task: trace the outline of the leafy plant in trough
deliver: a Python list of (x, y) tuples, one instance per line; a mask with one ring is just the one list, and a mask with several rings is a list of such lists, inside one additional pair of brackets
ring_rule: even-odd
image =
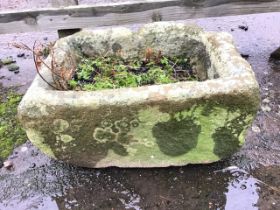
[[(189, 58), (183, 55), (179, 56), (168, 57), (161, 54), (161, 51), (155, 52), (150, 48), (146, 49), (144, 58), (123, 59), (118, 52), (116, 55), (110, 56), (83, 57), (79, 63), (76, 63), (76, 61), (70, 53), (66, 58), (71, 65), (71, 69), (58, 65), (54, 55), (53, 45), (49, 45), (47, 51), (44, 45), (36, 45), (36, 41), (32, 48), (31, 48), (24, 44), (13, 44), (13, 46), (22, 49), (27, 50), (32, 52), (37, 72), (42, 79), (49, 85), (55, 89), (60, 90), (84, 90), (91, 91), (105, 89), (111, 89), (125, 87), (135, 87), (147, 85), (172, 83), (180, 81), (197, 80), (196, 72), (192, 70)], [(49, 82), (41, 75), (40, 70), (42, 65), (46, 66), (51, 71), (53, 82)], [(47, 64), (44, 60), (45, 50), (51, 58), (51, 64)]]
[(178, 81), (197, 80), (196, 75), (193, 71), (190, 64), (189, 59), (184, 56), (178, 56), (170, 57), (162, 56), (161, 52), (155, 53), (150, 49), (147, 48), (145, 58), (141, 60), (138, 58), (126, 60), (117, 55), (108, 57), (83, 58), (79, 64), (72, 78), (68, 83), (71, 90), (91, 90), (111, 89), (125, 87), (135, 87), (147, 85), (173, 83)]

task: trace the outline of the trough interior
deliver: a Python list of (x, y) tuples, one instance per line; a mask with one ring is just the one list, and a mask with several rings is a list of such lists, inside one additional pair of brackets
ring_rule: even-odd
[(73, 68), (73, 64), (77, 65), (82, 58), (88, 58), (100, 56), (105, 56), (107, 57), (117, 55), (125, 59), (137, 58), (144, 59), (146, 50), (151, 48), (156, 54), (160, 51), (163, 56), (171, 57), (174, 56), (185, 56), (190, 59), (190, 63), (193, 69), (196, 73), (199, 81), (204, 81), (208, 79), (213, 79), (220, 78), (212, 64), (211, 63), (210, 57), (205, 45), (198, 34), (200, 33), (199, 29), (190, 27), (189, 29), (185, 26), (183, 29), (174, 27), (167, 27), (162, 30), (154, 31), (154, 29), (149, 28), (141, 31), (133, 32), (127, 29), (123, 28), (107, 30), (87, 31), (83, 31), (62, 39), (56, 44), (55, 53), (59, 65)]

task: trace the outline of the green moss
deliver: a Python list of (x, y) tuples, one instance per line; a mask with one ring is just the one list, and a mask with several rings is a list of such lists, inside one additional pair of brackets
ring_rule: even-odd
[(24, 143), (27, 139), (25, 132), (20, 126), (16, 116), (17, 116), (17, 107), (22, 97), (22, 96), (17, 94), (13, 92), (10, 92), (7, 97), (7, 99), (4, 99), (3, 96), (1, 97), (0, 110), (0, 159), (5, 159), (11, 152), (15, 147), (19, 145)]
[(192, 80), (197, 80), (195, 73), (192, 71), (189, 59), (184, 56), (168, 57), (161, 56), (160, 54), (155, 56), (152, 52), (149, 52), (145, 59), (135, 59), (125, 60), (118, 56), (104, 57), (86, 58), (82, 59), (77, 68), (74, 76), (72, 80), (68, 81), (69, 88), (73, 90), (87, 90), (89, 91), (105, 89), (111, 89), (125, 87), (136, 87), (145, 85), (175, 83), (173, 82)]

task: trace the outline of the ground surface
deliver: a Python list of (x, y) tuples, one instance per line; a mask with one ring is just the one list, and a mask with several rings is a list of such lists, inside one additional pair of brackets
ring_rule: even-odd
[[(244, 16), (201, 19), (194, 21), (207, 30), (220, 31), (226, 31), (232, 34), (238, 48), (242, 54), (249, 55), (248, 60), (254, 69), (261, 91), (262, 104), (252, 127), (248, 132), (245, 144), (237, 154), (229, 160), (213, 164), (157, 169), (119, 169), (115, 168), (101, 169), (86, 169), (74, 167), (55, 161), (51, 160), (41, 153), (29, 143), (17, 148), (9, 158), (14, 164), (13, 170), (0, 169), (0, 209), (123, 209), (247, 209), (280, 209), (280, 86), (280, 66), (269, 61), (269, 54), (280, 45), (280, 12), (267, 14)], [(32, 45), (34, 40), (51, 41), (57, 38), (55, 33), (29, 33), (19, 35), (13, 34), (0, 36), (0, 58), (11, 55), (17, 59), (17, 63), (20, 67), (20, 74), (15, 74), (10, 72), (5, 68), (0, 69), (0, 82), (5, 86), (23, 85), (19, 91), (24, 92), (36, 74), (30, 57), (27, 52), (25, 58), (16, 58), (19, 51), (6, 46), (8, 42), (19, 41)], [(247, 31), (240, 29), (240, 25), (249, 27)]]

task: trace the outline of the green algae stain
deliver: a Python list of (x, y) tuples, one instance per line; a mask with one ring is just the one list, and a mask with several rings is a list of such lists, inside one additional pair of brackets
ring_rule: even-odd
[(213, 152), (221, 158), (225, 158), (237, 151), (243, 143), (244, 141), (244, 133), (247, 128), (248, 123), (252, 120), (252, 116), (251, 118), (250, 115), (242, 114), (237, 117), (232, 119), (232, 120), (226, 122), (224, 126), (222, 127), (217, 128), (213, 134), (212, 133), (212, 137), (215, 143), (214, 151)]
[(152, 130), (153, 134), (160, 149), (164, 154), (171, 156), (177, 156), (186, 153), (197, 146), (198, 136), (201, 131), (201, 125), (196, 124), (195, 120), (190, 117), (184, 117), (182, 114), (179, 119), (173, 118), (166, 122), (160, 122), (155, 125)]
[[(245, 113), (244, 110), (228, 108), (221, 105), (213, 105), (205, 104), (201, 105), (196, 105), (191, 108), (175, 113), (169, 113), (161, 112), (158, 107), (149, 107), (138, 112), (139, 126), (129, 133), (136, 138), (138, 142), (127, 145), (133, 153), (133, 157), (127, 157), (131, 160), (135, 160), (139, 159), (156, 163), (164, 162), (167, 163), (168, 161), (173, 164), (191, 163), (212, 162), (228, 156), (232, 154), (238, 150), (244, 141), (244, 135), (247, 128), (252, 120), (252, 116)], [(235, 138), (231, 137), (232, 130), (236, 131)], [(145, 142), (151, 142), (151, 147), (146, 147)], [(223, 136), (219, 135), (218, 131), (223, 132)], [(244, 115), (246, 119), (242, 119)]]
[(238, 150), (244, 142), (244, 135), (246, 130), (248, 126), (252, 121), (252, 116), (243, 111), (239, 109), (235, 109), (228, 107), (224, 107), (220, 105), (206, 104), (207, 105), (196, 106), (188, 111), (183, 111), (185, 116), (191, 115), (201, 127), (201, 132), (199, 133), (197, 146), (189, 153), (196, 152), (209, 159), (212, 159), (216, 157), (220, 159), (228, 157)]
[(0, 159), (4, 159), (7, 158), (14, 148), (24, 143), (27, 139), (25, 132), (19, 123), (16, 116), (17, 116), (17, 107), (19, 103), (21, 100), (22, 96), (17, 94), (13, 92), (9, 92), (6, 98), (6, 100), (1, 94), (0, 103)]
[[(90, 157), (96, 165), (115, 163), (120, 163), (124, 166), (141, 166), (141, 164), (154, 166), (183, 165), (190, 163), (202, 163), (213, 162), (230, 155), (236, 151), (244, 141), (244, 136), (246, 129), (252, 120), (252, 115), (248, 115), (243, 109), (232, 109), (219, 105), (209, 105), (205, 103), (175, 112), (162, 112), (159, 106), (143, 106), (132, 114), (120, 114), (116, 116), (102, 116), (97, 124), (87, 123), (79, 127), (79, 132), (73, 131), (72, 127), (76, 125), (71, 118), (67, 120), (71, 123), (67, 124), (63, 121), (56, 121), (55, 126), (59, 132), (63, 130), (59, 135), (68, 135), (74, 138), (64, 138), (65, 141), (57, 140), (48, 145), (43, 140), (52, 139), (58, 136), (57, 132), (53, 133), (49, 136), (49, 130), (42, 131), (42, 134), (28, 131), (28, 135), (34, 144), (50, 155), (74, 163), (79, 162), (86, 166)], [(80, 133), (84, 135), (81, 139)]]
[(215, 143), (214, 153), (221, 158), (223, 158), (227, 157), (235, 152), (236, 152), (239, 147), (239, 140), (237, 136), (235, 135), (234, 134), (230, 128), (224, 127), (220, 127), (216, 129), (215, 133), (213, 133), (212, 137)]
[[(152, 135), (152, 129), (156, 123), (169, 121), (170, 117), (169, 114), (160, 112), (158, 107), (150, 107), (142, 109), (138, 112), (137, 117), (130, 121), (130, 129), (126, 129), (125, 135), (119, 135), (119, 141), (124, 147), (128, 153), (127, 160), (137, 161), (141, 161), (141, 159), (149, 159), (154, 154), (158, 152), (157, 143), (156, 145), (155, 139)], [(122, 142), (125, 141), (125, 143)]]

